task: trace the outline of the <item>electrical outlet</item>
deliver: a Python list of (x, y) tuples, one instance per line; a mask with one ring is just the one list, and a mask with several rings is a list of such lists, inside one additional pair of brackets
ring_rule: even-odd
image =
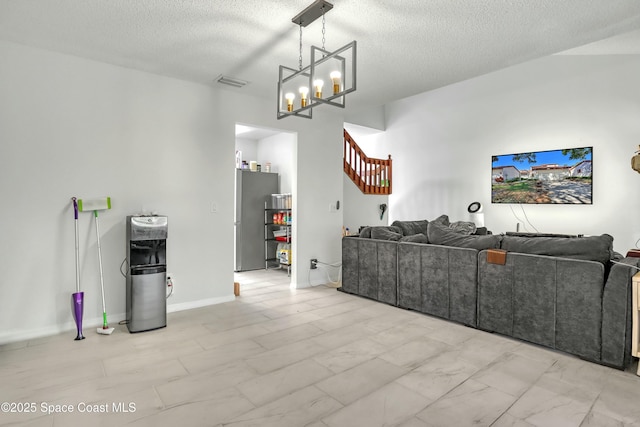
[(318, 263), (317, 259), (311, 259), (310, 262), (310, 269), (317, 269), (317, 261)]
[(175, 279), (173, 275), (169, 273), (167, 273), (166, 278), (166, 282), (168, 293), (169, 291), (171, 295), (175, 294)]

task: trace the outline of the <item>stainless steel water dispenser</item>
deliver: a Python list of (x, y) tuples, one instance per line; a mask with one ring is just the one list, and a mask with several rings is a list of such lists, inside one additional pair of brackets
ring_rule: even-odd
[(166, 327), (166, 243), (168, 228), (168, 218), (164, 216), (154, 215), (150, 216), (126, 216), (126, 258), (128, 266), (126, 280), (126, 309), (127, 327), (130, 332), (141, 332)]

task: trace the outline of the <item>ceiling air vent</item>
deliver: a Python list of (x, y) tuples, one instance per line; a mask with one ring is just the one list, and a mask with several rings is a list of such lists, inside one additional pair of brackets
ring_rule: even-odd
[(227, 85), (234, 87), (240, 88), (248, 84), (248, 82), (243, 80), (227, 76), (221, 75), (220, 75), (214, 80), (219, 83)]

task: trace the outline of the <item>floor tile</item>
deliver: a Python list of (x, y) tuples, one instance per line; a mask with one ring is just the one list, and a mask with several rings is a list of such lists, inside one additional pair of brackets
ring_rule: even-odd
[(331, 415), (323, 419), (324, 423), (331, 427), (358, 426), (376, 427), (381, 426), (391, 426), (399, 424), (413, 417), (430, 402), (422, 396), (418, 395), (396, 383), (390, 383), (378, 389)]
[[(167, 327), (130, 335), (125, 325), (116, 325), (112, 336), (98, 335), (93, 327), (85, 330), (86, 340), (74, 341), (75, 331), (0, 346), (0, 387), (3, 401), (80, 405), (109, 406), (111, 412), (0, 414), (0, 424), (38, 427), (111, 426), (275, 426), (279, 427), (392, 426), (408, 427), (485, 425), (495, 427), (570, 426), (593, 427), (640, 427), (640, 377), (636, 376), (637, 360), (625, 372), (588, 362), (567, 354), (420, 313), (340, 292), (328, 284), (302, 289), (290, 289), (290, 279), (284, 271), (260, 270), (233, 274), (241, 284), (241, 295), (232, 301), (168, 314)], [(132, 403), (136, 411), (121, 410)]]
[(376, 358), (345, 371), (317, 383), (317, 387), (344, 404), (348, 404), (365, 395), (398, 378), (407, 372), (407, 368), (402, 368), (382, 360)]
[(257, 406), (261, 406), (272, 401), (310, 385), (314, 384), (332, 375), (331, 371), (312, 360), (304, 360), (302, 361), (245, 381), (237, 385), (237, 389), (253, 403)]
[(326, 425), (319, 420), (325, 416), (341, 409), (342, 405), (313, 386), (302, 389), (294, 394), (290, 394), (280, 399), (256, 409), (249, 411), (225, 424), (225, 427), (267, 427), (306, 426), (325, 427)]
[(457, 353), (449, 351), (430, 359), (421, 366), (398, 378), (396, 382), (431, 400), (435, 401), (449, 392), (470, 378), (479, 368), (472, 363), (464, 359), (457, 357)]
[(507, 353), (494, 360), (490, 365), (476, 373), (472, 378), (475, 380), (503, 391), (517, 397), (521, 396), (527, 390), (542, 376), (549, 367), (553, 365), (553, 361), (539, 361), (524, 357), (517, 354)]
[(512, 405), (516, 398), (499, 390), (470, 379), (466, 381), (416, 415), (430, 426), (489, 426), (505, 411)]
[(543, 388), (536, 385), (529, 389), (508, 411), (509, 414), (530, 424), (541, 427), (547, 427), (560, 426), (564, 427), (579, 426), (585, 418), (591, 407), (590, 403), (563, 395), (558, 394), (546, 388)]

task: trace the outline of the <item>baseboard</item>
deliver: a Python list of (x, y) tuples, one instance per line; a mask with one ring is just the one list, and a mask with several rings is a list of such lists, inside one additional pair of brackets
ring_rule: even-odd
[[(68, 332), (70, 333), (70, 340), (75, 337), (76, 326), (74, 320), (63, 323), (42, 328), (6, 332), (0, 333), (0, 345), (4, 345), (24, 341), (37, 339)], [(182, 303), (173, 304), (167, 305), (167, 313), (182, 311), (207, 306), (228, 302), (235, 300), (235, 296), (232, 294), (224, 297), (206, 299)], [(101, 326), (103, 321), (102, 316), (90, 318), (83, 318), (83, 330), (86, 335), (91, 329)], [(125, 313), (120, 313), (116, 314), (109, 314), (109, 325), (112, 326), (127, 318)], [(170, 327), (170, 321), (167, 326)]]
[[(69, 336), (72, 340), (76, 334), (76, 326), (75, 321), (71, 320), (64, 323), (46, 327), (12, 332), (0, 333), (0, 345), (4, 345), (17, 342), (38, 339), (67, 332), (71, 333)], [(84, 335), (92, 329), (101, 326), (103, 321), (102, 316), (91, 318), (83, 318), (82, 322)], [(110, 315), (108, 319), (111, 326), (125, 319), (125, 313)]]
[(168, 313), (181, 311), (203, 307), (233, 301), (235, 300), (235, 296), (233, 294), (223, 297), (213, 298), (188, 302), (182, 303), (172, 304), (167, 306), (167, 311)]

